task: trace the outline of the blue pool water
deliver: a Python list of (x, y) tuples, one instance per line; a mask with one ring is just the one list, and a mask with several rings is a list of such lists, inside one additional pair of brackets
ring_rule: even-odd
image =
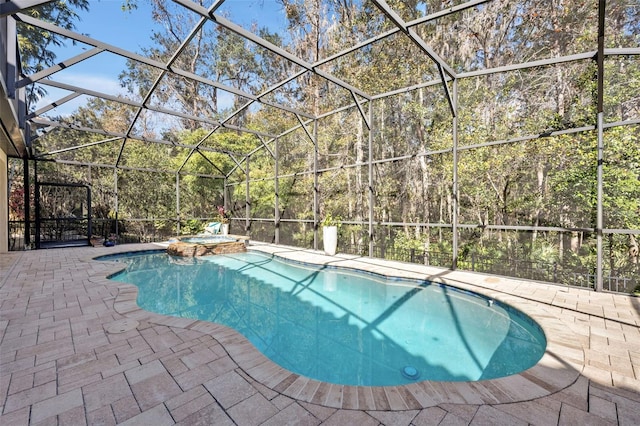
[(459, 381), (475, 381), (511, 375), (533, 366), (545, 352), (546, 340), (540, 327), (526, 315), (512, 308), (479, 295), (428, 282), (377, 279), (376, 275), (290, 263), (261, 253), (249, 252), (196, 258), (174, 258), (160, 252), (118, 257), (128, 264), (126, 269), (110, 278), (139, 286), (138, 304), (144, 309), (163, 314), (204, 320), (227, 325), (244, 335), (265, 355), (288, 370), (317, 380), (339, 384), (373, 386), (396, 385), (422, 380)]

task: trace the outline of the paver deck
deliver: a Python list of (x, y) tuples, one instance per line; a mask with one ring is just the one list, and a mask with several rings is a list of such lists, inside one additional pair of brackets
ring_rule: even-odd
[(543, 327), (549, 342), (546, 354), (534, 368), (506, 378), (476, 382), (423, 382), (397, 387), (354, 387), (323, 383), (288, 372), (262, 356), (243, 336), (224, 326), (201, 321), (163, 316), (142, 310), (136, 305), (137, 288), (105, 278), (123, 266), (93, 259), (98, 255), (159, 247), (152, 245), (129, 245), (106, 248), (73, 248), (0, 254), (0, 425), (113, 424), (161, 426), (165, 424), (202, 425), (425, 425), (446, 424), (509, 425), (640, 424), (640, 300), (635, 297), (457, 271), (343, 255), (329, 257), (315, 251), (260, 244), (251, 248), (301, 261), (361, 269), (385, 275), (429, 279), (480, 292), (524, 310)]

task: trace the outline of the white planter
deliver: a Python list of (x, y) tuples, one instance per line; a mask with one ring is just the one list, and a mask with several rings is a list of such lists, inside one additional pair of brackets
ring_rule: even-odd
[(222, 223), (220, 227), (220, 234), (223, 235), (228, 235), (229, 231), (229, 224), (227, 223)]
[(336, 255), (337, 244), (338, 232), (337, 226), (323, 226), (323, 242), (324, 252), (328, 255)]

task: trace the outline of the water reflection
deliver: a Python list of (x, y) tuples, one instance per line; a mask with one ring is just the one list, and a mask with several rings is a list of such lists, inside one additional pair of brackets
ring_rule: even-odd
[(262, 254), (244, 253), (178, 260), (162, 254), (129, 257), (127, 270), (112, 278), (140, 287), (138, 304), (145, 309), (164, 314), (193, 318), (224, 324), (240, 332), (268, 357), (290, 371), (323, 381), (354, 385), (389, 385), (409, 383), (416, 380), (437, 380), (454, 381), (487, 379), (516, 373), (535, 364), (543, 354), (546, 342), (537, 325), (521, 314), (497, 303), (490, 305), (486, 298), (465, 294), (449, 287), (427, 283), (419, 286), (405, 282), (385, 283), (363, 274), (291, 265)]

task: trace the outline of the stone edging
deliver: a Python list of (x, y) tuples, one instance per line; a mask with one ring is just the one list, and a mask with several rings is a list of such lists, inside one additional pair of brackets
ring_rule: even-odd
[[(150, 323), (193, 330), (210, 335), (222, 345), (237, 365), (250, 377), (259, 383), (274, 391), (297, 400), (334, 408), (369, 410), (401, 410), (426, 408), (444, 403), (463, 404), (496, 404), (526, 401), (550, 395), (569, 387), (577, 380), (584, 366), (583, 344), (569, 326), (557, 317), (550, 309), (559, 310), (548, 305), (494, 292), (488, 293), (481, 288), (444, 283), (480, 293), (510, 305), (526, 313), (541, 326), (547, 338), (547, 347), (544, 355), (536, 365), (521, 373), (502, 378), (473, 382), (445, 382), (425, 381), (398, 386), (373, 387), (338, 385), (321, 382), (288, 371), (274, 363), (263, 355), (243, 336), (229, 327), (204, 321), (166, 316), (143, 310), (136, 303), (138, 291), (137, 286), (110, 281), (106, 277), (123, 268), (115, 264), (112, 271), (103, 271), (92, 278), (108, 285), (118, 285), (118, 293), (114, 302), (114, 310), (125, 317)], [(377, 265), (384, 265), (384, 261), (376, 259)], [(432, 281), (446, 282), (435, 277)]]

